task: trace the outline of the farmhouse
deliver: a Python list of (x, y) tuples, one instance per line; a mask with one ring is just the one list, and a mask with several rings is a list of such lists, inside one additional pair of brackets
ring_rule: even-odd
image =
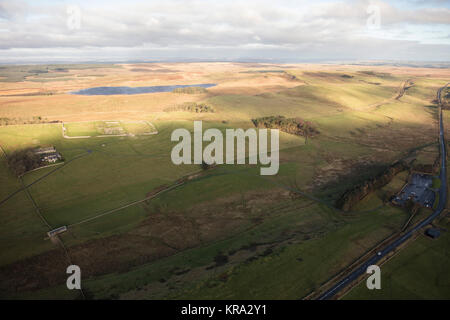
[(59, 160), (61, 160), (61, 155), (58, 153), (54, 153), (56, 154), (51, 154), (43, 157), (41, 160), (43, 162), (54, 163)]
[(39, 148), (35, 149), (34, 153), (40, 156), (40, 158), (41, 162), (48, 163), (55, 163), (59, 160), (63, 160), (61, 154), (57, 152), (55, 147), (47, 147), (45, 148)]

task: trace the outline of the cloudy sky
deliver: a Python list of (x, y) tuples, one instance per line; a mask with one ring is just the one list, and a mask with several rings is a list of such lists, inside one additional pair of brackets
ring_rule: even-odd
[(145, 1), (129, 0), (70, 0), (66, 1), (38, 0), (0, 0), (0, 63), (87, 61), (184, 60), (194, 59), (235, 60), (315, 61), (372, 60), (450, 61), (450, 0), (392, 0), (388, 1), (352, 0), (346, 1), (304, 0), (149, 0)]

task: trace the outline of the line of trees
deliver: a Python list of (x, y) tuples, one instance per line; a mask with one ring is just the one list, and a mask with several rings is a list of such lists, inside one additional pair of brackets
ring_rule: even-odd
[(202, 103), (198, 104), (194, 102), (187, 102), (180, 105), (175, 106), (164, 109), (164, 111), (169, 112), (182, 111), (200, 113), (213, 113), (216, 111), (212, 107), (206, 104)]
[(40, 116), (34, 116), (31, 118), (27, 118), (29, 119), (23, 118), (14, 118), (0, 117), (0, 126), (14, 125), (27, 124), (51, 123), (57, 123), (61, 121), (57, 120), (50, 121), (47, 119)]
[(193, 94), (199, 94), (206, 93), (208, 92), (206, 88), (201, 87), (197, 87), (193, 86), (194, 87), (189, 87), (177, 88), (172, 91), (172, 93)]
[(403, 162), (397, 162), (390, 166), (383, 172), (374, 177), (369, 179), (362, 183), (346, 191), (336, 202), (336, 207), (344, 211), (348, 211), (361, 200), (372, 192), (386, 185), (393, 179), (396, 174), (409, 168), (407, 164)]

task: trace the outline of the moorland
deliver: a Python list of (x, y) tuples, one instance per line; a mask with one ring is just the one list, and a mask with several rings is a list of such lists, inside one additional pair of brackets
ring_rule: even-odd
[[(389, 200), (406, 182), (411, 171), (432, 167), (439, 155), (437, 90), (449, 81), (450, 69), (376, 65), (230, 63), (163, 63), (0, 66), (0, 296), (4, 298), (177, 299), (296, 299), (308, 297), (335, 275), (383, 240), (396, 234), (427, 216), (433, 208), (419, 208), (412, 217), (409, 209), (393, 205)], [(169, 157), (175, 143), (170, 140), (173, 129), (185, 128), (192, 132), (194, 120), (202, 120), (204, 129), (276, 127), (280, 129), (280, 167), (276, 176), (260, 176), (258, 165), (174, 165)], [(422, 235), (386, 264), (391, 289), (370, 296), (362, 285), (351, 291), (348, 297), (357, 298), (450, 298), (450, 277), (445, 268), (429, 268), (430, 261), (439, 261), (441, 266), (447, 266), (449, 238), (446, 234), (436, 241)], [(8, 156), (20, 151), (53, 146), (64, 156), (64, 162), (17, 175), (8, 164)], [(381, 174), (398, 161), (405, 165), (395, 175), (344, 210), (336, 205), (345, 192)], [(134, 87), (194, 85), (167, 92), (109, 95), (76, 95), (71, 92), (98, 87)], [(65, 285), (66, 269), (70, 263), (81, 267), (83, 292), (68, 290)], [(48, 240), (47, 231), (67, 225), (68, 231)], [(446, 130), (450, 130), (450, 111), (444, 110)], [(450, 219), (445, 216), (437, 223), (447, 227)], [(197, 84), (215, 84), (207, 88), (194, 87)]]

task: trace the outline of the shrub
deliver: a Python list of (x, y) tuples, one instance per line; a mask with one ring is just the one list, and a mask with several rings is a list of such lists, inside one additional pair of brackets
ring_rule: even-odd
[(221, 253), (220, 253), (214, 257), (214, 261), (216, 265), (216, 266), (220, 266), (226, 264), (228, 261), (228, 256)]

